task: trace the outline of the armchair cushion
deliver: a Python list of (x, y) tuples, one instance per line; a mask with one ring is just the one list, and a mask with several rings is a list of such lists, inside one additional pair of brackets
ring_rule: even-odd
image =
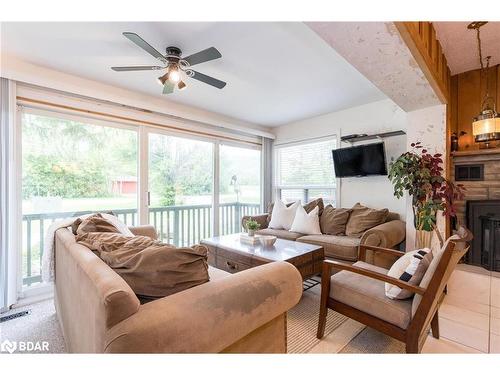
[[(385, 294), (385, 283), (365, 276), (346, 271), (340, 271), (331, 277), (330, 297), (344, 304), (352, 307), (404, 329), (406, 329), (411, 319), (411, 310), (412, 304), (411, 299), (403, 300), (397, 300), (389, 299)], [(357, 261), (354, 266), (371, 270), (386, 275), (389, 270), (363, 262)]]

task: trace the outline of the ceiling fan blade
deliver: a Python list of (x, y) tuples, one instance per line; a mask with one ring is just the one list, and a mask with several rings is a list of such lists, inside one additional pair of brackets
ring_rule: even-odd
[(153, 47), (144, 40), (138, 35), (134, 33), (130, 32), (124, 32), (123, 35), (138, 46), (150, 54), (154, 57), (163, 62), (167, 62), (166, 58), (159, 52)]
[(222, 57), (222, 56), (219, 51), (215, 48), (214, 47), (210, 47), (210, 48), (204, 50), (186, 57), (182, 59), (186, 61), (190, 64), (190, 66), (217, 59)]
[(207, 75), (200, 73), (196, 71), (192, 70), (193, 74), (191, 78), (192, 78), (210, 85), (220, 89), (224, 88), (226, 86), (226, 82), (219, 80)]
[(168, 80), (164, 82), (166, 83), (164, 84), (162, 93), (164, 94), (168, 94), (173, 93), (175, 85)]
[(160, 70), (164, 68), (160, 66), (129, 66), (127, 67), (111, 67), (111, 69), (118, 72), (127, 71), (136, 71), (155, 70)]

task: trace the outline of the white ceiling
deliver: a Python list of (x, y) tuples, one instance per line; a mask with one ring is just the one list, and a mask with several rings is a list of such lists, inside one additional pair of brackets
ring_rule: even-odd
[[(467, 29), (467, 25), (471, 22), (433, 22), (437, 37), (441, 44), (449, 66), (452, 75), (458, 74), (463, 72), (480, 68), (477, 43), (476, 31)], [(481, 27), (480, 32), (483, 57), (491, 56), (490, 65), (492, 66), (500, 63), (500, 22), (491, 22)]]
[(124, 37), (121, 32), (128, 31), (137, 33), (162, 53), (167, 45), (173, 45), (182, 48), (184, 57), (211, 46), (217, 47), (224, 58), (198, 65), (196, 70), (227, 82), (227, 87), (219, 90), (194, 80), (189, 80), (187, 89), (164, 98), (257, 124), (268, 126), (274, 126), (387, 98), (384, 94), (365, 78), (307, 26), (302, 23), (158, 23), (152, 22), (118, 23), (105, 22), (99, 23), (2, 23), (1, 39), (3, 52), (29, 62), (64, 72), (156, 96), (161, 96), (161, 88), (156, 81), (158, 71), (117, 73), (111, 70), (110, 66), (143, 65), (157, 65), (157, 61)]

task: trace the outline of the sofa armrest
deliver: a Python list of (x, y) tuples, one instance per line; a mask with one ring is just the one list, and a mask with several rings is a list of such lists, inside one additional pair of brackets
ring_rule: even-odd
[[(405, 240), (406, 232), (406, 223), (400, 220), (392, 220), (379, 225), (366, 231), (361, 238), (360, 245), (364, 245), (387, 248), (393, 248)], [(376, 254), (375, 252), (368, 250), (366, 254), (366, 262), (387, 268), (391, 266), (397, 258), (393, 256), (385, 254)]]
[(225, 277), (146, 304), (141, 306), (138, 312), (110, 329), (107, 336), (105, 352), (117, 353), (215, 353), (223, 350), (273, 319), (281, 315), (298, 303), (302, 294), (302, 277), (294, 266), (285, 262), (274, 262)]
[(268, 216), (267, 212), (262, 214), (254, 215), (247, 215), (242, 217), (241, 223), (242, 227), (246, 230), (246, 222), (251, 219), (252, 220), (256, 221), (260, 224), (260, 228), (258, 229), (264, 229), (268, 227), (268, 221), (267, 223)]
[(158, 235), (156, 230), (154, 226), (150, 225), (142, 225), (140, 226), (134, 226), (129, 227), (130, 230), (134, 235), (145, 236), (149, 237), (154, 240), (158, 238)]

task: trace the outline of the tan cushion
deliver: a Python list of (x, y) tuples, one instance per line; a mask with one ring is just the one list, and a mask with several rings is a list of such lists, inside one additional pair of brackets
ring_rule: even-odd
[(302, 236), (303, 236), (303, 234), (289, 231), (281, 229), (277, 229), (265, 228), (267, 229), (263, 229), (256, 231), (256, 234), (268, 235), (272, 235), (277, 237), (283, 239), (294, 241), (298, 238)]
[(96, 214), (88, 217), (84, 219), (78, 218), (75, 222), (79, 222), (76, 228), (76, 233), (79, 235), (92, 232), (104, 232), (119, 233), (119, 230), (110, 222), (104, 218), (103, 218), (101, 214)]
[(325, 256), (346, 260), (354, 261), (358, 259), (358, 249), (360, 242), (360, 238), (342, 236), (324, 235), (306, 235), (308, 236), (303, 236), (297, 239), (298, 242), (308, 243), (324, 247)]
[(343, 208), (335, 208), (331, 205), (327, 205), (324, 209), (322, 214), (320, 217), (320, 225), (322, 234), (336, 235), (340, 235), (345, 233), (346, 225), (348, 221), (351, 210)]
[(308, 203), (303, 206), (306, 212), (309, 213), (317, 206), (318, 208), (318, 215), (320, 218), (322, 214), (324, 209), (324, 203), (322, 198), (318, 198)]
[(389, 213), (388, 209), (373, 209), (360, 205), (362, 204), (357, 203), (353, 208), (346, 226), (346, 232), (345, 230), (346, 236), (361, 237), (365, 231), (372, 228), (385, 222)]
[[(83, 215), (75, 219), (75, 220), (71, 226), (71, 230), (74, 235), (78, 234), (77, 233), (77, 229), (84, 219), (92, 216), (99, 215), (102, 217), (103, 216), (99, 214), (101, 213), (97, 213), (95, 214), (91, 214)], [(111, 211), (105, 212), (110, 215), (114, 215), (115, 214)]]
[[(406, 330), (411, 318), (411, 300), (395, 300), (387, 298), (385, 294), (384, 282), (380, 281), (361, 275), (346, 271), (340, 271), (331, 277), (331, 282), (330, 297), (340, 302), (381, 319)], [(356, 262), (354, 266), (371, 270), (379, 273), (388, 274), (386, 269), (362, 262)]]

